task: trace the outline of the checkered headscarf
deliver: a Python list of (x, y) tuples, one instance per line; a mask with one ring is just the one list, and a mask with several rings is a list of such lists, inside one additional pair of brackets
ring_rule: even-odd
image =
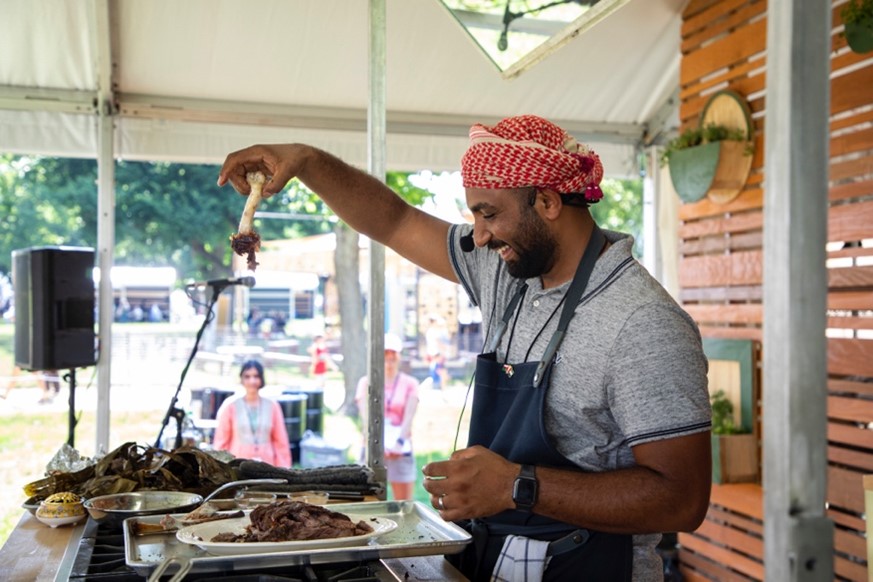
[(532, 186), (547, 188), (562, 194), (582, 193), (587, 203), (599, 202), (603, 195), (599, 187), (603, 174), (603, 168), (598, 156), (559, 127), (543, 118), (531, 115), (506, 118), (493, 127), (476, 124), (472, 126), (469, 133), (471, 144), (461, 161), (461, 170), (464, 187), (490, 189), (514, 188)]

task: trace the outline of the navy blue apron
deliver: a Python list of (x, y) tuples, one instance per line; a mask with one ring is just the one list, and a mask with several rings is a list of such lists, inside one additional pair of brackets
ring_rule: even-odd
[[(543, 420), (545, 396), (551, 378), (552, 362), (606, 239), (596, 226), (564, 301), (561, 319), (541, 361), (512, 364), (498, 363), (495, 352), (508, 323), (525, 293), (527, 284), (520, 284), (508, 306), (488, 347), (477, 359), (468, 446), (482, 445), (515, 463), (579, 470), (577, 466), (557, 451), (546, 433)], [(632, 556), (632, 540), (630, 535), (610, 534), (583, 529), (531, 512), (507, 510), (496, 515), (457, 524), (471, 532), (474, 540), (462, 553), (447, 557), (465, 576), (474, 581), (488, 581), (507, 535), (511, 534), (552, 542), (549, 548), (550, 562), (544, 574), (544, 581), (606, 580), (611, 581), (631, 580)]]

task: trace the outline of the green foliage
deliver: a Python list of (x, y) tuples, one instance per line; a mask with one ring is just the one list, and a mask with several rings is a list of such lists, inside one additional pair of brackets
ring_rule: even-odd
[(725, 435), (736, 434), (740, 434), (744, 432), (742, 428), (735, 425), (733, 418), (733, 404), (727, 397), (723, 390), (719, 390), (710, 396), (712, 411), (712, 434)]
[(630, 180), (623, 180), (604, 178), (600, 185), (605, 197), (599, 202), (590, 206), (590, 211), (596, 223), (603, 228), (629, 233), (635, 237), (634, 253), (639, 257), (642, 253), (642, 229), (643, 225), (642, 180), (638, 179)]
[(873, 21), (873, 0), (850, 0), (843, 7), (840, 13), (844, 23), (853, 23), (863, 21)]
[(691, 128), (687, 129), (675, 138), (668, 142), (661, 157), (661, 164), (663, 165), (669, 162), (670, 157), (677, 151), (690, 148), (709, 143), (726, 140), (741, 141), (745, 141), (748, 139), (745, 131), (737, 128), (730, 128), (723, 125), (715, 124), (707, 124), (701, 127)]

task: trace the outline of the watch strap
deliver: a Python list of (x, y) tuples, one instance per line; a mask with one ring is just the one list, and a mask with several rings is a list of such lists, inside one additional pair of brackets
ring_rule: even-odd
[(512, 497), (517, 509), (524, 511), (531, 511), (537, 501), (538, 495), (538, 482), (536, 476), (535, 465), (522, 464), (519, 473), (515, 480), (513, 487), (513, 493)]

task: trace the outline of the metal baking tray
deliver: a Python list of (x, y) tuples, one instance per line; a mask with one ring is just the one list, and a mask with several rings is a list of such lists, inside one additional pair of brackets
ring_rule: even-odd
[(420, 502), (406, 501), (377, 501), (327, 505), (329, 509), (337, 512), (388, 518), (398, 523), (397, 529), (374, 540), (367, 545), (282, 552), (249, 554), (229, 556), (214, 556), (196, 546), (178, 541), (174, 532), (139, 536), (132, 534), (131, 522), (136, 519), (143, 523), (158, 524), (164, 516), (160, 515), (126, 519), (123, 525), (126, 564), (145, 578), (162, 562), (173, 558), (190, 562), (192, 572), (227, 572), (251, 570), (260, 568), (344, 562), (355, 562), (381, 559), (459, 553), (471, 540), (471, 535), (453, 523), (444, 521), (432, 508)]

